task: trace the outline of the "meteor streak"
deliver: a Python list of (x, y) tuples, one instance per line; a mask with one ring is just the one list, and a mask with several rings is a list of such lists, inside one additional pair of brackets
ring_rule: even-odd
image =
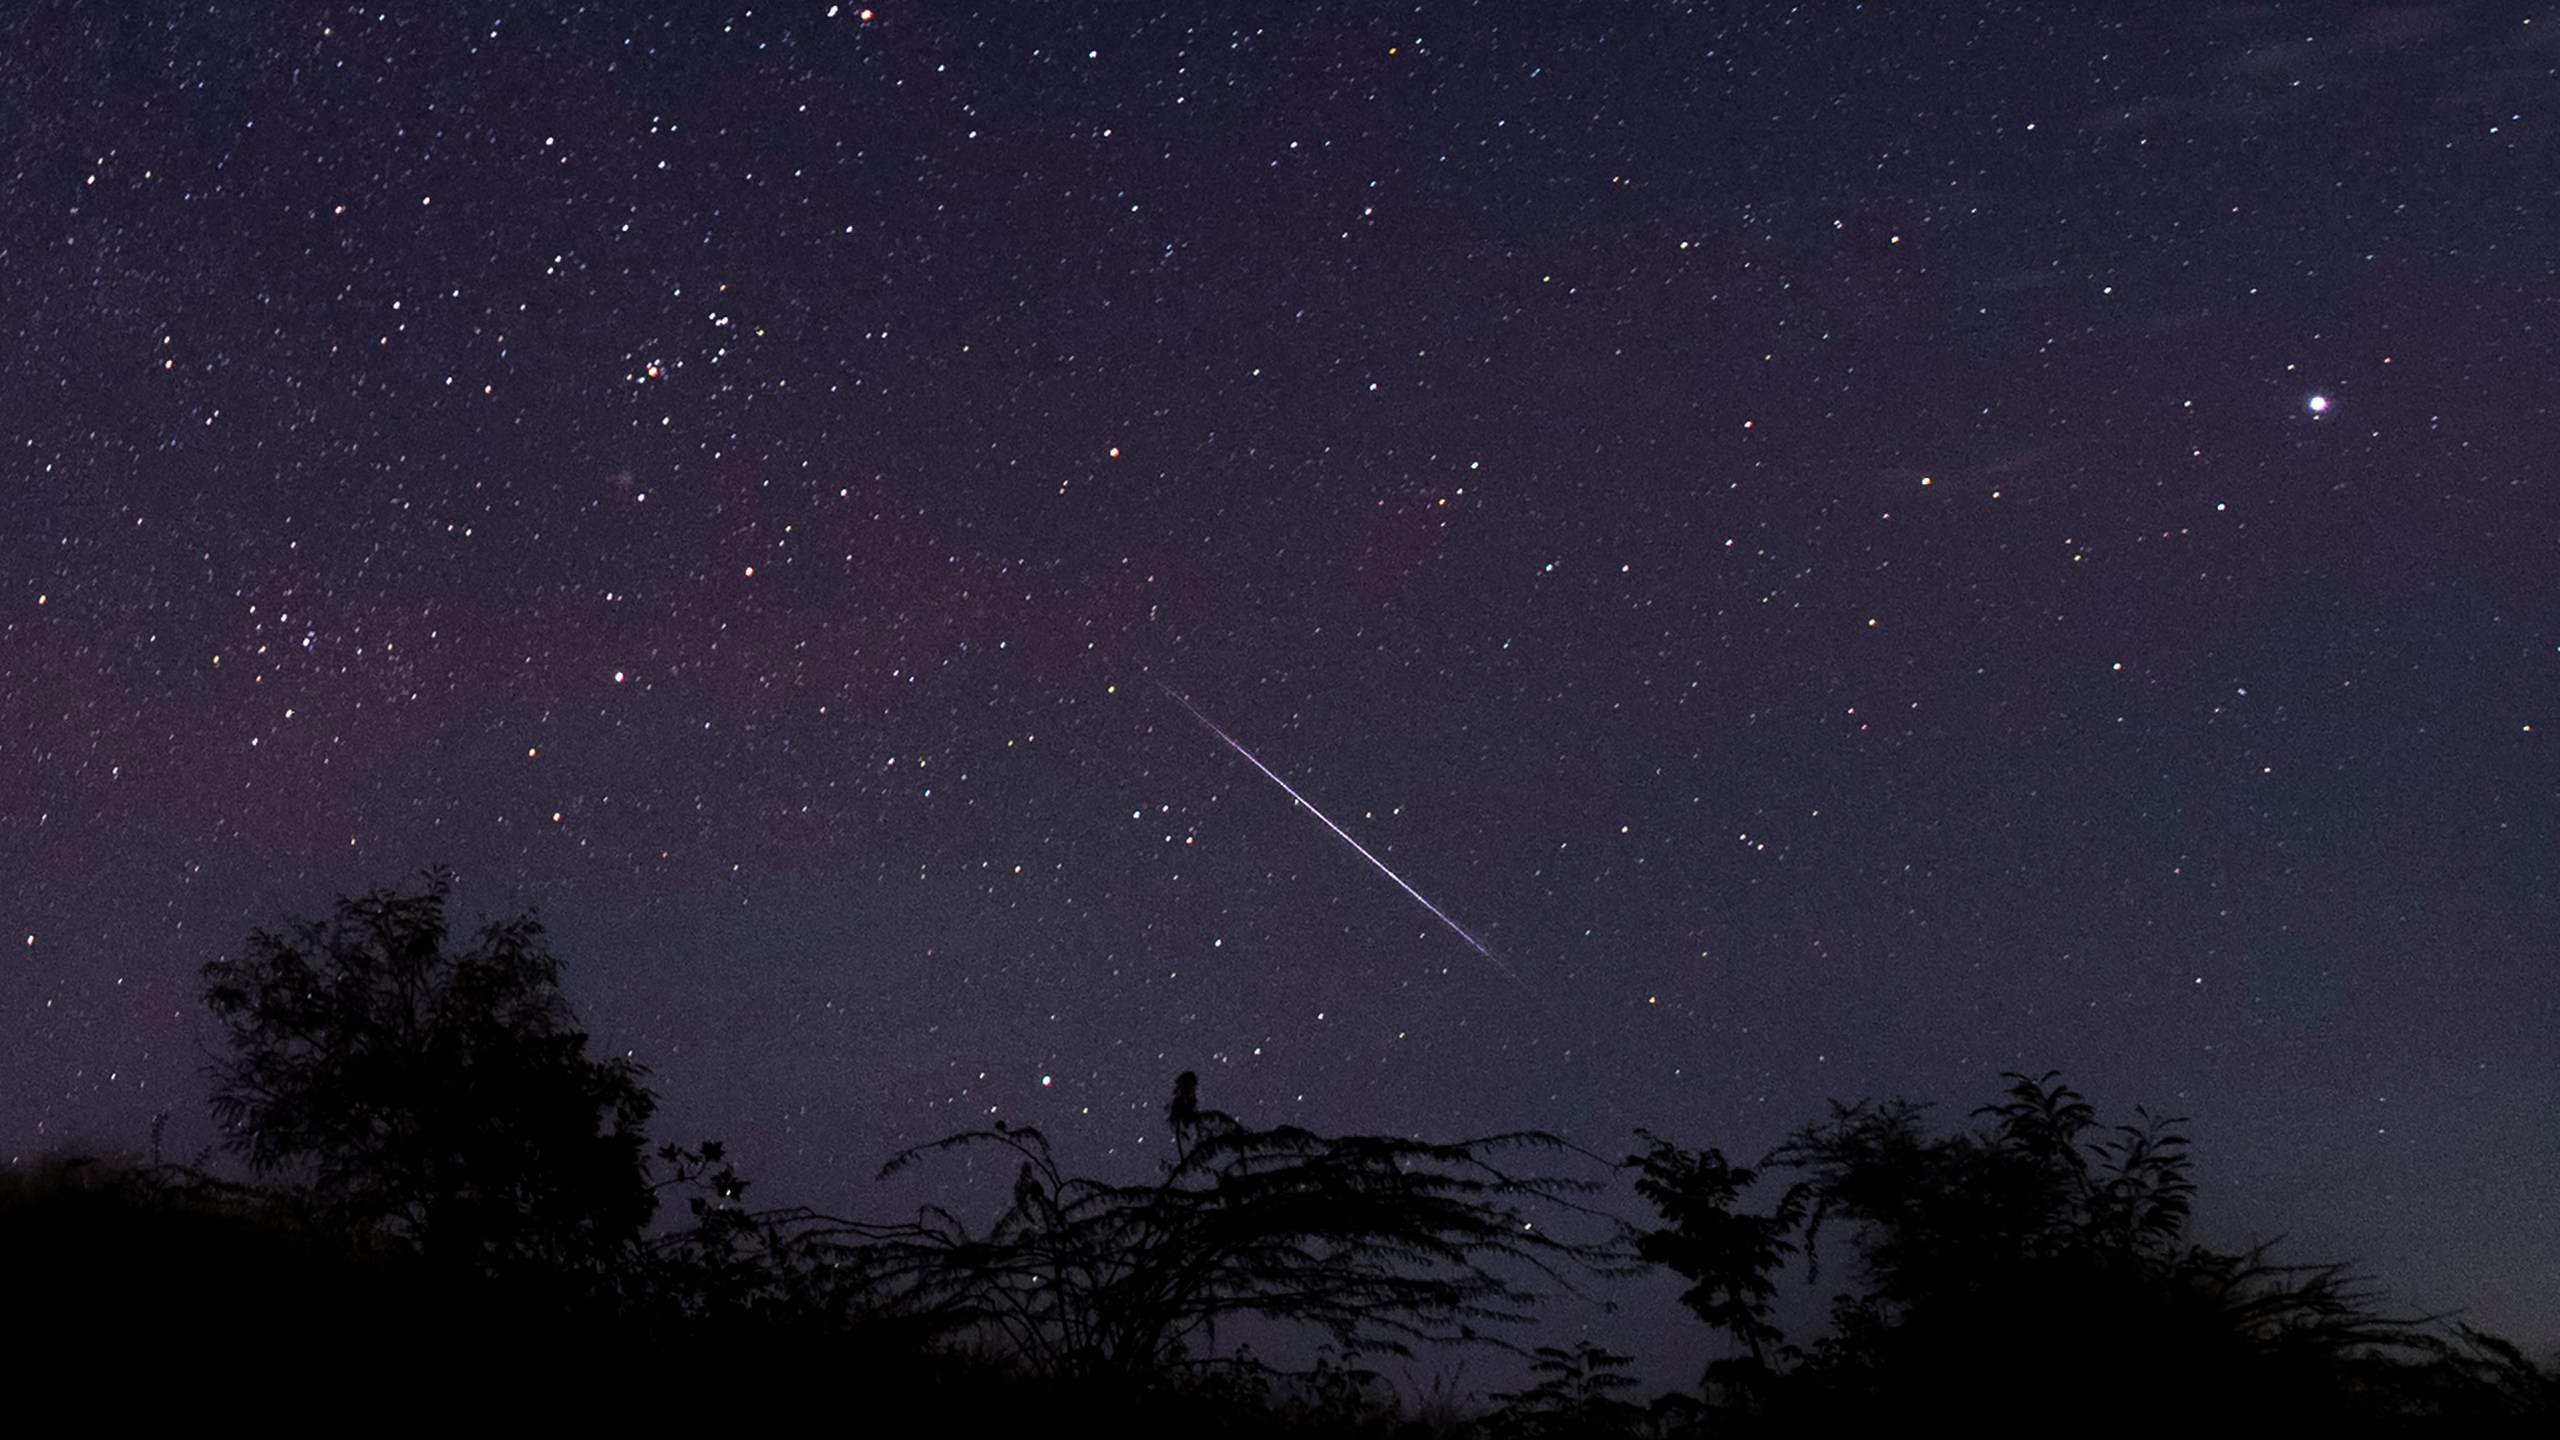
[(1183, 707), (1191, 716), (1281, 789), (1415, 901), (1420, 904), (1479, 955), (1512, 980), (1525, 986), (1526, 982), (1482, 942), (1390, 868), (1369, 849), (1309, 801), (1286, 780), (1261, 761), (1172, 686), (1159, 680), (1158, 687)]

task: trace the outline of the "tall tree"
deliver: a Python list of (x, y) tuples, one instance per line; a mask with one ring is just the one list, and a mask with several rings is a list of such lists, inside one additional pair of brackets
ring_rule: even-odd
[(559, 987), (560, 968), (530, 916), (488, 924), (467, 947), (448, 943), (449, 872), (428, 871), (420, 888), (342, 899), (330, 921), (295, 920), (251, 935), (243, 953), (205, 966), (206, 1001), (226, 1032), (232, 1054), (212, 1067), (215, 1111), (232, 1145), (260, 1171), (297, 1178), (321, 1219), (367, 1242), (477, 1273), (591, 1272), (627, 1253), (654, 1211), (642, 1130), (655, 1105), (637, 1064), (592, 1056)]

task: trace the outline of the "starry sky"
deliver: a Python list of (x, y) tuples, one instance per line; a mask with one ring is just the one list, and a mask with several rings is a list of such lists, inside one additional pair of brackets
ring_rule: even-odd
[[(37, 4), (0, 19), (0, 667), (0, 1154), (63, 1144), (209, 1146), (198, 969), (261, 924), (450, 863), (460, 919), (538, 910), (596, 1041), (650, 1066), (665, 1137), (726, 1136), (766, 1199), (872, 1212), (889, 1152), (994, 1117), (1046, 1127), (1079, 1163), (1145, 1167), (1176, 1070), (1247, 1120), (1447, 1137), (1534, 1125), (1622, 1155), (1638, 1126), (1749, 1158), (1837, 1098), (1990, 1099), (2001, 1071), (2061, 1069), (2112, 1117), (2139, 1103), (2192, 1117), (2207, 1237), (2363, 1260), (2396, 1300), (2560, 1344), (2560, 443), (2560, 12), (2545, 4), (1865, 4), (959, 5)], [(1278, 776), (1431, 906), (1327, 829)]]

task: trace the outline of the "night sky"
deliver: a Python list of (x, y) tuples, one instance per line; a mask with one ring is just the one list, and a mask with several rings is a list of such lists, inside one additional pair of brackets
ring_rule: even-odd
[[(53, 4), (0, 19), (0, 611), (0, 1157), (72, 1142), (211, 1146), (198, 970), (258, 926), (450, 863), (460, 920), (538, 910), (596, 1042), (650, 1067), (664, 1138), (726, 1137), (765, 1200), (876, 1214), (892, 1150), (996, 1117), (1047, 1128), (1077, 1165), (1147, 1174), (1175, 1071), (1245, 1120), (1443, 1137), (1536, 1125), (1621, 1156), (1638, 1125), (1748, 1159), (1839, 1097), (1933, 1098), (1953, 1122), (2013, 1071), (2060, 1069), (2114, 1119), (2139, 1104), (2192, 1117), (2207, 1238), (2365, 1262), (2392, 1297), (2545, 1345), (2560, 1339), (2560, 17), (2548, 4), (949, 5)], [(1449, 917), (1446, 926), (1185, 709), (1184, 698)]]

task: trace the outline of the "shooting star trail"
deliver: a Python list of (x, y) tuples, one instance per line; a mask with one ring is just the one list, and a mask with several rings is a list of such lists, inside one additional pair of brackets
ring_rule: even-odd
[(1403, 891), (1432, 914), (1480, 956), (1516, 983), (1526, 986), (1526, 982), (1481, 941), (1402, 878), (1359, 841), (1310, 802), (1286, 780), (1261, 761), (1172, 686), (1159, 680), (1159, 687), (1193, 716), (1198, 722), (1279, 787)]

